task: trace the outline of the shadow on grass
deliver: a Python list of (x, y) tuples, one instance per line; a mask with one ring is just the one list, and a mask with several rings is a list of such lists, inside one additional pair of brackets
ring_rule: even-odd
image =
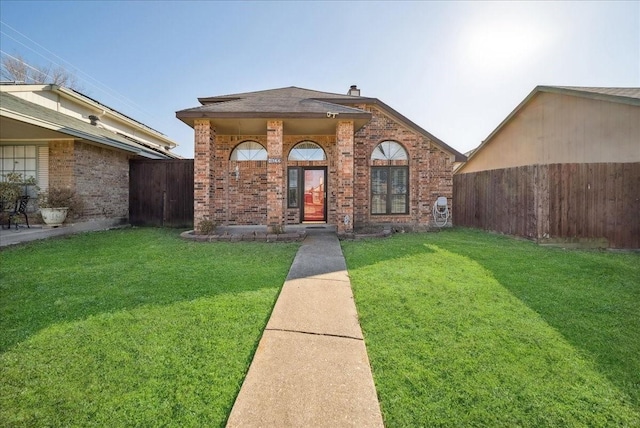
[[(436, 233), (397, 235), (385, 241), (346, 242), (342, 245), (350, 255), (347, 260), (350, 271), (388, 260), (397, 259), (399, 275), (404, 257), (431, 251), (425, 247), (431, 244), (476, 262), (490, 273), (497, 281), (565, 337), (570, 344), (581, 351), (598, 366), (599, 370), (631, 398), (634, 406), (640, 407), (640, 308), (640, 253), (616, 253), (604, 251), (582, 251), (540, 247), (534, 243), (477, 230), (457, 228)], [(389, 277), (380, 277), (379, 281), (389, 281)], [(428, 265), (423, 272), (429, 274)]]
[[(570, 259), (543, 261), (549, 250), (527, 243), (469, 231), (452, 231), (447, 233), (396, 236), (383, 242), (367, 244), (376, 249), (368, 252), (356, 243), (345, 243), (343, 247), (347, 260), (354, 293), (385, 421), (390, 426), (450, 426), (454, 425), (513, 426), (636, 426), (640, 415), (630, 397), (632, 392), (621, 384), (633, 382), (633, 369), (624, 362), (610, 366), (623, 372), (618, 376), (604, 370), (585, 346), (599, 331), (573, 335), (573, 341), (567, 337), (567, 330), (556, 326), (529, 302), (518, 296), (504, 283), (518, 281), (529, 284), (531, 294), (547, 294), (546, 303), (553, 304), (555, 296), (547, 291), (549, 281), (544, 280), (549, 274), (565, 278), (566, 264), (582, 264)], [(566, 310), (560, 302), (551, 310), (562, 314)], [(636, 345), (632, 343), (625, 350), (633, 352)], [(409, 254), (400, 259), (389, 256)], [(532, 273), (545, 270), (537, 277)]]
[(272, 288), (276, 290), (282, 286), (298, 246), (297, 244), (227, 243), (194, 243), (178, 239), (179, 231), (160, 229), (128, 229), (73, 236), (68, 238), (34, 243), (0, 252), (0, 328), (3, 333), (0, 339), (0, 352), (3, 352), (41, 330), (54, 324), (85, 319), (93, 315), (106, 314), (148, 305), (160, 306), (223, 294), (234, 294)]
[(533, 243), (473, 230), (453, 230), (433, 237), (439, 247), (473, 260), (489, 271), (499, 283), (530, 308), (537, 312), (546, 322), (560, 332), (569, 343), (595, 362), (601, 372), (620, 389), (627, 393), (636, 408), (640, 407), (640, 322), (640, 254), (597, 251), (579, 251), (540, 247)]
[(0, 356), (0, 419), (8, 426), (224, 426), (256, 347), (274, 298), (275, 290), (265, 290), (219, 295), (159, 306), (152, 305), (111, 313), (91, 316), (83, 320), (56, 324), (43, 329)]
[(404, 234), (400, 235), (395, 235), (396, 239), (393, 237), (384, 239), (378, 238), (374, 238), (355, 241), (341, 241), (341, 245), (343, 249), (348, 249), (349, 253), (348, 261), (348, 268), (353, 270), (368, 266), (374, 263), (379, 263), (393, 260), (402, 261), (412, 256), (428, 253), (433, 253), (433, 250), (424, 245), (415, 245), (414, 240), (402, 240), (403, 237), (419, 236), (416, 234)]

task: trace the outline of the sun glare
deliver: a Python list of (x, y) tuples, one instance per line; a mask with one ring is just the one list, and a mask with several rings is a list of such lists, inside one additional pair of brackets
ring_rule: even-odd
[(499, 23), (486, 23), (470, 28), (463, 37), (462, 41), (463, 55), (463, 60), (468, 67), (472, 67), (474, 72), (495, 72), (510, 71), (525, 66), (539, 55), (548, 38), (547, 34), (540, 30), (520, 23), (503, 22)]

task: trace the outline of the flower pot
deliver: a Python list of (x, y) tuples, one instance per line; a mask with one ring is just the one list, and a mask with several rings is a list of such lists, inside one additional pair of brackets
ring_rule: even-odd
[(62, 225), (66, 218), (68, 210), (68, 207), (61, 207), (57, 208), (41, 208), (40, 210), (43, 220), (47, 225), (55, 227)]

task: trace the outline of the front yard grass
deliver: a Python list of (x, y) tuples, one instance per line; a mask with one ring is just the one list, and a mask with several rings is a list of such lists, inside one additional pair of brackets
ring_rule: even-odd
[(224, 426), (254, 353), (258, 342), (297, 249), (298, 244), (226, 243), (197, 243), (180, 240), (177, 231), (157, 229), (129, 229), (82, 235), (36, 243), (0, 251), (0, 426)]
[(497, 426), (501, 427), (612, 426), (640, 426), (640, 254), (597, 251), (573, 251), (540, 247), (532, 243), (472, 230), (456, 229), (438, 233), (395, 235), (390, 239), (342, 243), (386, 426)]

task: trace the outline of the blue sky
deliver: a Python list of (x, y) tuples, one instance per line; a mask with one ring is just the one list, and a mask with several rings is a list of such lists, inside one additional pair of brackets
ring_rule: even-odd
[(378, 98), (462, 153), (477, 147), (536, 85), (640, 87), (640, 2), (366, 2), (264, 2), (150, 2), (106, 2), (14, 1), (0, 0), (0, 48), (4, 54), (19, 54), (30, 63), (41, 65), (59, 63), (78, 76), (84, 93), (162, 132), (181, 145), (175, 152), (193, 158), (193, 130), (175, 118), (175, 111), (199, 105), (196, 98), (200, 97), (292, 86), (345, 94), (351, 84), (357, 84), (364, 96)]

